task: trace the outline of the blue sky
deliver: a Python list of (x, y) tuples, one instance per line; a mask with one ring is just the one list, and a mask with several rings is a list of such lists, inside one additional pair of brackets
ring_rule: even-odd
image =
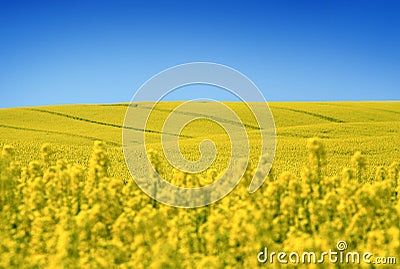
[[(197, 61), (206, 61), (220, 63), (234, 68), (248, 76), (260, 89), (268, 101), (399, 100), (400, 70), (400, 1), (198, 1), (29, 1), (0, 1), (0, 107), (79, 103), (108, 103), (129, 101), (137, 89), (150, 77), (167, 68), (179, 64)], [(182, 92), (170, 98), (182, 99), (192, 98), (190, 91)], [(228, 98), (222, 93), (211, 97), (223, 99)]]

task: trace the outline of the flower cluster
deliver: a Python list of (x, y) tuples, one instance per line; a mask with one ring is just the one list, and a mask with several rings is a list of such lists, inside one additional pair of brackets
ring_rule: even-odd
[[(375, 177), (369, 177), (363, 172), (367, 164), (366, 159), (359, 151), (351, 158), (351, 167), (343, 168), (343, 172), (336, 176), (326, 176), (327, 157), (324, 146), (319, 139), (312, 138), (307, 143), (309, 154), (309, 163), (305, 165), (300, 178), (287, 171), (278, 176), (271, 176), (258, 191), (252, 194), (248, 193), (248, 184), (239, 184), (235, 190), (222, 200), (208, 206), (195, 209), (180, 209), (156, 203), (142, 192), (133, 181), (109, 177), (108, 170), (111, 164), (105, 144), (95, 141), (92, 155), (87, 168), (62, 159), (54, 160), (54, 151), (49, 144), (42, 145), (42, 159), (21, 167), (15, 160), (14, 147), (3, 146), (0, 163), (0, 268), (175, 268), (254, 268), (265, 265), (259, 264), (256, 255), (265, 245), (274, 250), (291, 251), (325, 251), (334, 247), (338, 240), (345, 240), (351, 249), (370, 252), (380, 256), (394, 256), (400, 252), (399, 238), (400, 234), (399, 163), (395, 162), (388, 167), (377, 167)], [(218, 178), (218, 170), (209, 170), (205, 179), (177, 171), (174, 172), (174, 184), (194, 187), (206, 185)], [(253, 168), (249, 165), (242, 182), (250, 182)], [(149, 185), (158, 183), (149, 174)], [(162, 167), (162, 163), (155, 161), (156, 170)], [(335, 268), (334, 264), (326, 264), (324, 268)], [(152, 152), (151, 160), (156, 158), (156, 153)]]

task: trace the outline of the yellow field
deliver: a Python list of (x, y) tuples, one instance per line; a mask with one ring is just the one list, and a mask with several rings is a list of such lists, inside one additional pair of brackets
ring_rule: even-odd
[[(246, 126), (252, 148), (251, 165), (243, 180), (233, 192), (217, 203), (197, 209), (180, 209), (158, 204), (141, 192), (131, 180), (122, 151), (122, 133), (126, 104), (100, 105), (73, 105), (0, 109), (0, 144), (3, 148), (1, 160), (0, 241), (0, 268), (62, 267), (73, 268), (79, 267), (166, 268), (248, 268), (272, 266), (279, 267), (278, 262), (262, 264), (257, 261), (257, 254), (267, 246), (270, 251), (327, 251), (335, 248), (338, 241), (347, 241), (349, 251), (371, 252), (376, 257), (396, 257), (400, 265), (400, 204), (398, 194), (400, 147), (400, 102), (361, 102), (293, 103), (269, 103), (275, 122), (277, 134), (277, 146), (272, 174), (259, 191), (250, 195), (247, 191), (257, 153), (257, 133), (252, 130), (254, 119), (241, 103), (225, 103), (240, 116)], [(183, 130), (180, 145), (184, 156), (191, 160), (199, 158), (198, 144), (206, 137), (215, 141), (219, 154), (211, 169), (221, 170), (227, 162), (229, 147), (227, 134), (215, 124), (198, 120)], [(163, 121), (179, 102), (167, 102), (157, 105), (147, 129), (160, 131)], [(146, 135), (149, 142), (146, 147), (161, 151), (158, 133)], [(319, 268), (337, 268), (338, 264), (326, 263), (315, 265)], [(194, 178), (198, 181), (210, 175), (208, 170)], [(161, 165), (165, 171), (171, 171), (161, 155)], [(141, 103), (138, 108), (148, 109), (149, 104)], [(183, 174), (183, 181), (187, 181), (192, 176)], [(353, 265), (340, 264), (340, 268), (349, 268)], [(386, 269), (397, 265), (385, 265)]]
[[(400, 153), (400, 102), (363, 102), (359, 103), (349, 102), (331, 102), (329, 103), (270, 103), (269, 105), (273, 113), (277, 131), (277, 147), (274, 166), (278, 174), (287, 170), (300, 176), (301, 169), (306, 161), (308, 156), (305, 145), (306, 138), (318, 136), (322, 139), (328, 150), (329, 163), (327, 169), (327, 173), (334, 174), (340, 172), (342, 167), (348, 164), (350, 156), (356, 151), (360, 151), (367, 156), (369, 163), (375, 166), (387, 166), (393, 161), (399, 159)], [(83, 164), (87, 163), (94, 139), (106, 142), (112, 160), (111, 175), (126, 178), (128, 175), (121, 152), (122, 134), (122, 127), (127, 106), (123, 104), (114, 105), (74, 105), (1, 109), (0, 114), (0, 143), (15, 145), (18, 159), (24, 164), (33, 159), (40, 159), (39, 149), (43, 143), (51, 143), (57, 150), (57, 156)], [(213, 133), (206, 133), (204, 128), (196, 126), (191, 129), (186, 129), (186, 134), (199, 138), (206, 136), (218, 141), (221, 134), (214, 128), (209, 128)], [(163, 103), (164, 108), (156, 116), (164, 119), (170, 110), (179, 104), (178, 103)], [(196, 154), (198, 144), (191, 144), (193, 139), (188, 139), (186, 150)], [(230, 106), (240, 112), (243, 105), (231, 102)], [(28, 160), (25, 156), (32, 156)]]

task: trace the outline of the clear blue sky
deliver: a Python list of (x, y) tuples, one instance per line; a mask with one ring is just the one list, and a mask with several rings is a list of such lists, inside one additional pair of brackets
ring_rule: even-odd
[[(400, 99), (400, 1), (323, 1), (117, 1), (0, 1), (0, 107), (73, 103), (108, 103), (129, 101), (134, 93), (147, 79), (166, 68), (179, 64), (196, 61), (210, 61), (230, 66), (245, 74), (256, 83), (269, 101), (333, 100), (377, 100)], [(184, 93), (176, 98), (191, 98)]]

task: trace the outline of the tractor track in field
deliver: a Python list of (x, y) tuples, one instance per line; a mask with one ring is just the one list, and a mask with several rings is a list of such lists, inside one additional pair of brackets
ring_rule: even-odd
[[(154, 110), (165, 112), (172, 113), (172, 112), (184, 115), (198, 117), (205, 117), (205, 116), (209, 119), (215, 120), (217, 122), (222, 122), (230, 124), (237, 126), (243, 126), (250, 129), (255, 130), (260, 130), (260, 127), (247, 124), (240, 122), (233, 121), (229, 120), (219, 117), (211, 115), (205, 115), (200, 113), (190, 112), (186, 112), (170, 110), (168, 109), (154, 108)], [(147, 109), (151, 109), (151, 107), (145, 106), (137, 106), (138, 108)]]
[(316, 113), (306, 111), (297, 109), (288, 108), (277, 106), (275, 106), (271, 105), (272, 108), (275, 108), (290, 111), (304, 114), (316, 117), (321, 119), (326, 120), (330, 122), (339, 123), (345, 123), (345, 121), (331, 117)]
[(111, 141), (109, 141), (95, 137), (82, 135), (75, 134), (63, 132), (49, 130), (35, 129), (31, 128), (14, 126), (8, 125), (0, 124), (0, 128), (14, 129), (17, 130), (29, 131), (42, 133), (51, 134), (63, 135), (80, 138), (87, 139), (92, 141), (99, 140), (105, 141), (108, 144), (116, 146), (121, 146), (121, 144)]
[(219, 117), (211, 115), (206, 115), (199, 113), (191, 112), (173, 111), (175, 110), (156, 108), (158, 107), (152, 108), (154, 107), (144, 105), (136, 104), (108, 104), (103, 106), (119, 106), (126, 107), (130, 106), (135, 107), (141, 109), (152, 109), (156, 111), (171, 113), (173, 112), (178, 114), (197, 117), (205, 117), (205, 116), (210, 119), (214, 120), (217, 122), (222, 122), (230, 124), (237, 126), (243, 126), (249, 129), (255, 130), (259, 130), (261, 129), (257, 126), (252, 125), (244, 123), (237, 122), (229, 120)]
[(31, 108), (27, 108), (25, 109), (37, 112), (45, 113), (74, 120), (86, 122), (99, 125), (111, 127), (121, 129), (126, 129), (136, 131), (151, 133), (157, 134), (161, 134), (180, 137), (187, 138), (193, 138), (193, 137), (185, 135), (174, 134), (157, 131), (156, 130), (142, 129), (138, 128), (119, 125), (118, 124), (108, 123), (98, 121), (80, 117), (67, 114), (43, 109)]
[(371, 109), (385, 112), (389, 113), (400, 114), (400, 112), (398, 111), (389, 110), (385, 109), (377, 108), (371, 108)]
[[(364, 105), (363, 107), (368, 109), (369, 110), (373, 110), (385, 112), (390, 113), (396, 114), (400, 114), (400, 111), (397, 111), (386, 109), (374, 107), (369, 107), (371, 106), (366, 107), (364, 103)], [(349, 108), (349, 106), (345, 104), (341, 103), (340, 104), (336, 103), (318, 103), (318, 105), (322, 105), (338, 107), (342, 107)], [(356, 108), (350, 107), (350, 109), (354, 110)]]

